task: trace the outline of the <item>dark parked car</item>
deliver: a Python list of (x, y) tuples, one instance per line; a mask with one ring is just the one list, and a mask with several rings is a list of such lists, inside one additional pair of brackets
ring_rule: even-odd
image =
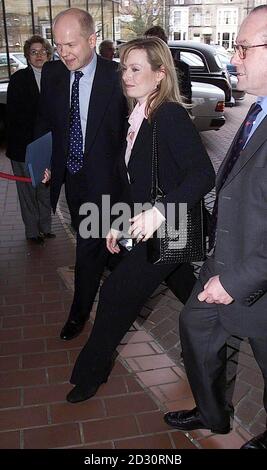
[[(205, 44), (192, 41), (180, 41), (170, 41), (168, 44), (174, 58), (180, 54), (180, 59), (187, 63), (190, 67), (191, 79), (196, 82), (209, 83), (218, 87), (224, 91), (226, 105), (234, 105), (234, 100), (232, 96), (232, 90), (228, 72), (225, 69), (217, 56), (216, 50), (212, 46)], [(191, 65), (193, 61), (195, 65)]]

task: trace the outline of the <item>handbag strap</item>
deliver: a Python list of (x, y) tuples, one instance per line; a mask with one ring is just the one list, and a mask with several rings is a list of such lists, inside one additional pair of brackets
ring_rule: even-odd
[(152, 135), (152, 174), (151, 195), (151, 203), (154, 205), (156, 201), (162, 197), (163, 196), (163, 192), (160, 188), (159, 183), (159, 173), (158, 154), (158, 150), (157, 129), (157, 125), (156, 121), (154, 121)]

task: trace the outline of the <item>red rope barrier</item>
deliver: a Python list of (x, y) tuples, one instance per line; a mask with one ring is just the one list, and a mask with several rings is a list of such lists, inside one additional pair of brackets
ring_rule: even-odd
[(0, 173), (0, 178), (4, 178), (5, 179), (18, 181), (23, 182), (30, 182), (32, 181), (30, 177), (17, 176), (1, 172)]

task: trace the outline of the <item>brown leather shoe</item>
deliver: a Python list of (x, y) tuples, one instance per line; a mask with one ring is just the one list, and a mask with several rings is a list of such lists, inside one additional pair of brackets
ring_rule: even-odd
[(265, 432), (256, 436), (247, 442), (242, 446), (241, 445), (241, 449), (267, 449), (267, 429)]
[(165, 414), (164, 419), (167, 424), (177, 429), (185, 431), (189, 431), (197, 429), (210, 429), (212, 433), (222, 434), (226, 434), (230, 432), (230, 425), (220, 428), (212, 428), (212, 429), (204, 424), (201, 419), (200, 414), (197, 408), (190, 410), (183, 410), (179, 411), (169, 412)]

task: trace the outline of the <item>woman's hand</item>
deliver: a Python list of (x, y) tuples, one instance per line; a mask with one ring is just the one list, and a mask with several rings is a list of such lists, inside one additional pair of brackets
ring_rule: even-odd
[(119, 253), (120, 251), (117, 241), (120, 236), (120, 231), (111, 228), (106, 237), (106, 246), (108, 250), (111, 254)]
[(137, 242), (142, 241), (147, 241), (160, 226), (164, 222), (165, 218), (157, 208), (153, 206), (153, 208), (142, 212), (136, 216), (130, 219), (131, 224), (128, 232), (130, 236), (137, 239)]
[(48, 169), (46, 169), (44, 173), (44, 177), (42, 181), (43, 184), (44, 182), (44, 184), (50, 181), (51, 177), (51, 171)]

